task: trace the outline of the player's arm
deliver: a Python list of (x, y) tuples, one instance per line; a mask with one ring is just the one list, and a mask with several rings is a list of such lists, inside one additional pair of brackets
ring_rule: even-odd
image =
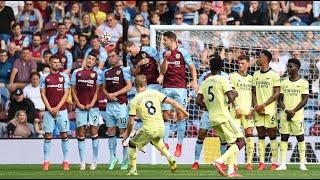
[(85, 106), (81, 104), (76, 94), (76, 86), (75, 85), (71, 85), (71, 94), (74, 101), (76, 105), (79, 109), (84, 110)]
[(121, 89), (118, 91), (114, 92), (114, 95), (117, 96), (124, 94), (125, 94), (131, 90), (132, 86), (132, 84), (130, 80), (127, 80), (126, 82), (126, 86)]
[(164, 75), (165, 74), (166, 74), (168, 67), (168, 63), (167, 58), (171, 55), (171, 51), (166, 51), (164, 55), (162, 63), (160, 65), (160, 73)]
[(198, 94), (196, 98), (196, 104), (202, 109), (207, 109), (206, 104), (205, 106), (203, 94), (199, 93)]
[(129, 120), (127, 124), (127, 127), (125, 132), (122, 136), (124, 140), (128, 138), (133, 128), (136, 116), (134, 115), (129, 115)]
[(62, 106), (63, 105), (64, 105), (68, 97), (70, 88), (65, 88), (64, 90), (64, 94), (59, 103), (56, 107), (53, 107), (53, 111), (57, 113), (60, 109)]
[(48, 100), (45, 94), (46, 94), (46, 92), (45, 88), (41, 88), (40, 90), (42, 101), (44, 102), (46, 109), (51, 113), (49, 114), (53, 114), (50, 112), (52, 112), (52, 108), (48, 101)]
[(170, 104), (178, 110), (182, 112), (183, 112), (183, 113), (185, 116), (186, 117), (190, 116), (189, 115), (189, 114), (185, 109), (184, 107), (179, 104), (179, 103), (172, 99), (168, 97), (167, 97), (163, 100), (163, 104), (164, 103)]
[(294, 116), (296, 112), (303, 108), (307, 103), (309, 94), (303, 94), (301, 95), (302, 99), (299, 103), (294, 109), (290, 110), (285, 110), (286, 114), (287, 112), (288, 119), (290, 119)]
[(280, 86), (275, 86), (277, 87), (273, 87), (273, 95), (266, 100), (268, 101), (266, 101), (262, 104), (261, 105), (257, 105), (255, 108), (255, 110), (260, 111), (276, 100), (279, 98), (280, 94)]
[(193, 87), (196, 92), (197, 92), (199, 87), (198, 88), (197, 79), (197, 73), (196, 68), (194, 64), (193, 64), (189, 65), (189, 66), (192, 78), (191, 86)]
[(284, 94), (282, 93), (280, 93), (278, 100), (278, 107), (279, 105), (280, 109), (285, 110), (285, 105), (283, 99), (284, 101)]

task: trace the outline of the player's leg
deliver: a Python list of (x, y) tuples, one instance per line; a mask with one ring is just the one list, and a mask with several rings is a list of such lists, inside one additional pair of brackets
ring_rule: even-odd
[(82, 111), (79, 109), (77, 107), (75, 111), (76, 115), (77, 135), (78, 143), (78, 148), (80, 160), (80, 170), (85, 170), (86, 165), (85, 164), (85, 134), (87, 122), (88, 116), (88, 111)]
[(44, 155), (44, 160), (43, 167), (42, 167), (44, 171), (45, 171), (49, 170), (49, 158), (51, 150), (52, 143), (51, 141), (52, 137), (52, 133), (54, 129), (55, 120), (53, 118), (47, 110), (44, 114), (44, 129), (45, 133), (43, 149)]
[(264, 115), (260, 115), (259, 113), (255, 113), (254, 121), (258, 134), (258, 143), (259, 161), (260, 162), (259, 165), (258, 170), (261, 171), (265, 169), (266, 168), (265, 161), (265, 146), (266, 148), (265, 141), (266, 132), (265, 125), (265, 119)]
[(93, 151), (92, 162), (90, 168), (90, 170), (95, 170), (97, 166), (97, 162), (99, 146), (98, 131), (99, 118), (101, 118), (100, 112), (98, 108), (91, 108), (89, 112), (89, 117), (90, 133), (92, 141), (92, 153)]
[[(117, 109), (118, 110), (114, 112), (117, 114), (115, 114), (117, 118), (117, 122), (116, 126), (118, 127), (120, 131), (120, 135), (122, 135), (126, 131), (128, 116), (128, 112), (127, 105), (125, 104), (119, 104)], [(123, 155), (121, 167), (121, 170), (127, 170), (128, 166), (128, 148), (127, 146), (123, 146), (123, 144), (122, 143), (123, 151)]]
[[(176, 149), (174, 154), (176, 157), (180, 157), (182, 152), (182, 146), (183, 140), (185, 136), (186, 130), (186, 119), (183, 118), (185, 117), (184, 115), (180, 110), (176, 110), (177, 116), (177, 121), (178, 119), (177, 126), (177, 137), (178, 139)], [(187, 89), (179, 88), (175, 88), (174, 91), (174, 100), (175, 100), (186, 109), (187, 107)]]
[[(123, 155), (121, 167), (121, 170), (127, 170), (128, 168), (128, 162), (129, 164), (128, 157), (128, 148), (127, 146), (123, 146)], [(125, 133), (126, 129), (127, 128), (119, 128), (120, 132), (120, 134), (121, 134)]]
[(105, 113), (106, 119), (106, 124), (108, 136), (108, 144), (110, 153), (109, 170), (113, 170), (115, 165), (118, 163), (118, 159), (116, 157), (116, 148), (117, 144), (116, 131), (116, 125), (117, 121), (116, 117), (114, 113), (116, 107), (115, 102), (110, 102), (107, 104), (106, 111), (106, 115)]
[(63, 170), (69, 170), (69, 142), (68, 133), (70, 130), (70, 123), (68, 118), (68, 114), (67, 110), (62, 110), (64, 111), (59, 111), (59, 113), (57, 116), (57, 125), (60, 132), (61, 144), (62, 151), (63, 153)]
[(280, 157), (281, 163), (279, 167), (275, 170), (285, 170), (287, 169), (286, 164), (286, 159), (288, 147), (288, 141), (290, 134), (291, 130), (290, 132), (289, 122), (284, 114), (283, 113), (280, 122), (280, 126), (279, 131), (281, 135), (280, 148)]
[(274, 115), (266, 115), (266, 124), (265, 126), (267, 130), (270, 141), (271, 147), (272, 159), (272, 163), (271, 170), (275, 170), (279, 165), (278, 164), (278, 142), (276, 138), (277, 138), (277, 128), (278, 124), (276, 119)]
[(160, 151), (162, 155), (164, 155), (168, 161), (171, 171), (174, 172), (176, 171), (177, 167), (175, 158), (172, 156), (165, 146), (161, 137), (160, 135), (158, 138), (155, 138), (151, 140), (151, 144), (156, 147), (156, 149)]
[(305, 165), (305, 161), (306, 145), (304, 138), (304, 124), (303, 119), (300, 121), (291, 121), (290, 123), (293, 136), (294, 135), (295, 135), (298, 142), (298, 148), (300, 159), (300, 167), (299, 169), (304, 171), (307, 170), (308, 170)]
[(254, 170), (253, 169), (252, 162), (254, 149), (253, 132), (254, 122), (253, 124), (253, 119), (248, 119), (244, 117), (241, 120), (241, 124), (243, 125), (246, 139), (246, 148), (247, 160), (246, 169), (250, 171)]
[(137, 172), (137, 149), (134, 143), (132, 143), (131, 139), (129, 142), (129, 158), (131, 167), (128, 173), (126, 174), (129, 175), (138, 175)]
[[(171, 117), (172, 117), (171, 114), (172, 106), (169, 104), (163, 103), (162, 106), (162, 112), (165, 125), (165, 130), (163, 138), (164, 143), (167, 149), (169, 149), (168, 140), (170, 135), (170, 131)], [(162, 91), (163, 95), (164, 94), (168, 97), (173, 98), (171, 94), (172, 92), (171, 88), (163, 88)]]

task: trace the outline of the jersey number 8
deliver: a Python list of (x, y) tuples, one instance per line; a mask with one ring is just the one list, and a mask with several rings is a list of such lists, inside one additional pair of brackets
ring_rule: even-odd
[(154, 115), (156, 112), (156, 108), (153, 106), (153, 102), (152, 101), (148, 101), (145, 103), (145, 107), (148, 109), (148, 113), (151, 115)]

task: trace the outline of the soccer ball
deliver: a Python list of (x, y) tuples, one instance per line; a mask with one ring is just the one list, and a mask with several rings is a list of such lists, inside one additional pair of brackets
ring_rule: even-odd
[(99, 41), (102, 45), (106, 45), (110, 44), (112, 36), (111, 38), (111, 35), (107, 32), (101, 32), (103, 33), (99, 34)]

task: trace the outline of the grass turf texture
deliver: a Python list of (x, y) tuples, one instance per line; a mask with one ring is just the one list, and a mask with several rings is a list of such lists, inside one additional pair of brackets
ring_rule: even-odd
[[(12, 178), (35, 179), (41, 178), (42, 179), (52, 178), (67, 179), (83, 178), (90, 179), (96, 178), (111, 179), (130, 179), (128, 178), (137, 179), (149, 179), (154, 178), (169, 179), (181, 179), (222, 178), (210, 165), (201, 165), (198, 171), (191, 170), (191, 165), (178, 165), (178, 169), (175, 173), (171, 173), (168, 165), (138, 165), (138, 176), (126, 176), (127, 171), (120, 171), (120, 165), (116, 165), (115, 169), (112, 171), (107, 170), (107, 164), (99, 164), (96, 171), (90, 171), (88, 164), (85, 171), (79, 171), (79, 164), (72, 164), (70, 167), (70, 171), (63, 171), (61, 165), (51, 165), (49, 171), (46, 172), (42, 171), (41, 165), (0, 165), (0, 179), (4, 178), (8, 179)], [(254, 171), (250, 172), (246, 171), (243, 165), (239, 165), (239, 173), (243, 175), (243, 178), (260, 179), (258, 178), (279, 179), (316, 179), (320, 177), (319, 165), (307, 165), (308, 171), (299, 171), (299, 165), (287, 165), (287, 171), (270, 171), (270, 165), (267, 166), (267, 170), (263, 171), (257, 171), (257, 165), (254, 165)]]

